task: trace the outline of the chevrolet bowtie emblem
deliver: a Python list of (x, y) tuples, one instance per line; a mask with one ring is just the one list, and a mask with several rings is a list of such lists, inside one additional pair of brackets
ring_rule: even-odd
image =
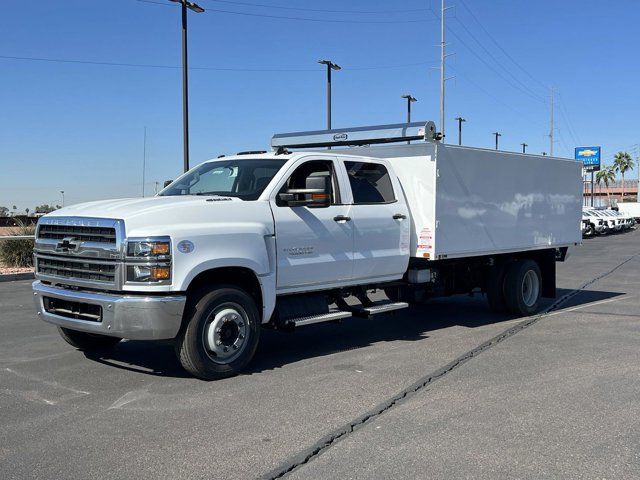
[(56, 245), (56, 251), (59, 252), (64, 252), (64, 253), (77, 250), (81, 244), (78, 241), (76, 244), (76, 239), (73, 237), (66, 237)]

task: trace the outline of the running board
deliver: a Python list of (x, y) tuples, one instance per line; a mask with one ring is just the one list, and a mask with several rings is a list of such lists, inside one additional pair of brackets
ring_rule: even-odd
[(352, 313), (345, 311), (333, 311), (333, 312), (322, 314), (310, 316), (291, 319), (286, 322), (290, 325), (297, 327), (326, 322), (335, 321), (346, 318), (352, 317)]
[(367, 317), (379, 314), (397, 310), (405, 308), (408, 308), (409, 304), (405, 302), (393, 302), (391, 303), (386, 303), (375, 305), (376, 304), (366, 307), (361, 307), (354, 310), (354, 315)]

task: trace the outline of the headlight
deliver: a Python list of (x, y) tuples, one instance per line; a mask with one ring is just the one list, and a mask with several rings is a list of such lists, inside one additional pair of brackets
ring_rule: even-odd
[(145, 240), (129, 241), (127, 244), (127, 256), (140, 258), (157, 257), (163, 257), (171, 255), (170, 247), (171, 248), (169, 239), (155, 240)]
[(127, 281), (132, 282), (157, 282), (171, 279), (171, 270), (170, 266), (131, 265), (130, 265), (127, 268)]
[(126, 251), (126, 282), (141, 283), (170, 284), (171, 280), (171, 242), (169, 237), (152, 237), (148, 238), (135, 238), (127, 240)]

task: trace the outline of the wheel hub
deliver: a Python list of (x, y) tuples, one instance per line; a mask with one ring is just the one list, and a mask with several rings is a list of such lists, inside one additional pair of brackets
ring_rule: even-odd
[(234, 360), (241, 353), (245, 346), (248, 333), (246, 314), (240, 307), (235, 305), (219, 308), (210, 315), (210, 320), (205, 330), (204, 341), (207, 352), (213, 360), (219, 363), (228, 363)]

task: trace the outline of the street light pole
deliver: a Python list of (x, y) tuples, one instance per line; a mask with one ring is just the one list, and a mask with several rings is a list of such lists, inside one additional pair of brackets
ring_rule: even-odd
[(465, 121), (467, 120), (462, 117), (456, 117), (455, 120), (458, 121), (458, 144), (461, 145), (462, 125), (463, 122), (467, 122)]
[(503, 136), (498, 132), (494, 132), (493, 135), (495, 135), (495, 149), (498, 150), (498, 140), (500, 136)]
[(64, 197), (64, 193), (66, 193), (62, 190), (60, 191), (62, 199), (62, 205), (60, 206), (64, 207), (65, 202)]
[(522, 146), (522, 152), (523, 154), (526, 153), (526, 147), (529, 145), (525, 143), (521, 143), (520, 145)]
[(187, 37), (187, 9), (197, 13), (201, 13), (205, 10), (195, 3), (187, 0), (170, 0), (170, 1), (181, 4), (182, 32), (182, 50), (183, 96), (183, 148), (184, 170), (185, 172), (189, 170), (189, 126), (188, 103), (188, 60)]
[[(326, 65), (327, 69), (327, 129), (331, 130), (332, 119), (331, 118), (332, 109), (331, 102), (332, 96), (331, 89), (332, 69), (337, 71), (341, 69), (341, 67), (330, 60), (318, 60), (318, 63)], [(332, 149), (329, 146), (328, 149)]]
[[(411, 124), (411, 103), (417, 101), (417, 99), (410, 94), (405, 94), (407, 95), (402, 95), (401, 98), (403, 98), (407, 100), (407, 124)], [(407, 144), (410, 144), (410, 141), (407, 141)]]
[(327, 69), (327, 129), (331, 131), (331, 123), (332, 125), (331, 116), (331, 98), (332, 96), (331, 91), (332, 69), (337, 71), (341, 69), (341, 67), (330, 60), (319, 60), (318, 63), (326, 65)]

